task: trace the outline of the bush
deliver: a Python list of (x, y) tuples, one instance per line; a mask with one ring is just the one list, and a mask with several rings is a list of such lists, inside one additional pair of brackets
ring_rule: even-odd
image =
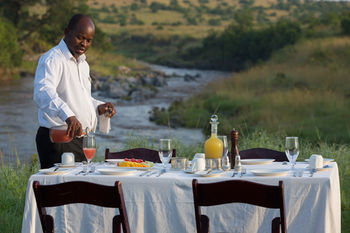
[(350, 35), (350, 17), (346, 17), (348, 18), (343, 18), (345, 19), (341, 20), (341, 25), (342, 33), (346, 35)]
[(205, 38), (204, 38), (200, 47), (192, 48), (183, 54), (183, 59), (196, 60), (203, 66), (210, 65), (211, 68), (230, 70), (238, 70), (246, 68), (250, 65), (269, 58), (273, 51), (280, 49), (286, 45), (295, 43), (301, 36), (301, 30), (299, 24), (286, 21), (280, 21), (275, 25), (261, 29), (252, 29), (249, 27), (242, 27), (242, 25), (232, 25), (225, 29), (222, 33), (212, 32)]
[(11, 23), (6, 20), (0, 17), (0, 67), (6, 69), (14, 67), (20, 65), (22, 60), (22, 52), (19, 45), (17, 37), (17, 32), (15, 28)]
[(208, 24), (212, 26), (220, 26), (221, 24), (221, 23), (220, 19), (209, 19)]

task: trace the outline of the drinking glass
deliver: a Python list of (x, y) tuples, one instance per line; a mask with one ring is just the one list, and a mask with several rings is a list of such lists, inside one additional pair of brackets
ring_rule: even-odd
[(223, 148), (222, 165), (222, 169), (226, 171), (226, 170), (230, 170), (230, 163), (229, 159), (227, 155), (228, 153), (228, 149), (227, 136), (221, 136), (221, 135), (217, 137), (221, 140), (222, 140), (223, 144)]
[(162, 162), (164, 169), (166, 168), (166, 164), (169, 163), (170, 159), (172, 155), (171, 144), (171, 139), (160, 139), (159, 148), (159, 155), (160, 159)]
[[(91, 161), (94, 156), (96, 152), (96, 143), (94, 135), (90, 134), (88, 134), (84, 136), (83, 141), (83, 151), (86, 158), (88, 162), (88, 167), (89, 169), (91, 165)], [(87, 172), (88, 168), (86, 171), (86, 175), (88, 171)]]
[(299, 154), (299, 148), (298, 137), (286, 137), (285, 146), (285, 152), (288, 158), (288, 159), (292, 166), (292, 168), (293, 170), (296, 163), (297, 158)]

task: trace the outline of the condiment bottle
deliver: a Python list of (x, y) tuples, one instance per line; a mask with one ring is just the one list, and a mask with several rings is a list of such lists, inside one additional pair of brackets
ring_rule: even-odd
[(238, 132), (234, 127), (233, 130), (231, 132), (231, 152), (230, 156), (231, 164), (231, 169), (234, 169), (235, 162), (234, 162), (236, 158), (236, 155), (239, 155), (238, 144), (238, 136), (239, 138)]
[(241, 172), (242, 168), (241, 163), (240, 156), (239, 154), (235, 156), (235, 164), (234, 168), (235, 172)]
[(218, 124), (219, 124), (217, 115), (212, 115), (210, 125), (211, 123), (211, 135), (209, 139), (207, 140), (206, 141), (204, 146), (205, 154), (205, 158), (208, 159), (218, 159), (222, 157), (223, 153), (223, 143), (217, 136), (217, 128)]

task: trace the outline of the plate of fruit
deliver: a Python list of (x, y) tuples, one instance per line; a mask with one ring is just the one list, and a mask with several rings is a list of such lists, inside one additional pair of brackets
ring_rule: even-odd
[(120, 161), (119, 160), (116, 164), (118, 168), (131, 168), (139, 170), (148, 170), (153, 168), (154, 167), (154, 163), (149, 161), (143, 161), (142, 159), (138, 159), (132, 158), (133, 159), (124, 158), (124, 160)]

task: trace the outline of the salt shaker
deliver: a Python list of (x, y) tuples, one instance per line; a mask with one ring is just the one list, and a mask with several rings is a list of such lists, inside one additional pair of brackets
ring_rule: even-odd
[(242, 169), (240, 156), (238, 153), (235, 157), (235, 164), (234, 168), (235, 172), (241, 172)]
[(227, 171), (231, 169), (229, 158), (227, 155), (228, 154), (225, 154), (222, 159), (222, 169), (225, 171)]

